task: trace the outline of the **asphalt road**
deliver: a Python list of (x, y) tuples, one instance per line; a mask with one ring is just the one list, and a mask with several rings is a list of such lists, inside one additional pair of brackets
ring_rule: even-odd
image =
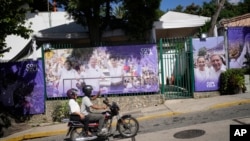
[[(236, 120), (240, 118), (246, 117), (250, 117), (250, 104), (243, 104), (245, 105), (240, 105), (227, 108), (217, 109), (218, 110), (213, 110), (198, 112), (191, 113), (170, 117), (153, 119), (153, 120), (140, 121), (140, 129), (138, 135), (141, 134), (151, 133), (153, 132), (171, 129), (182, 127), (184, 127), (197, 124), (209, 123), (231, 119)], [(31, 141), (69, 141), (69, 138), (64, 135), (59, 135), (57, 136), (53, 136), (42, 138), (28, 140)], [(116, 137), (111, 140), (120, 140), (120, 138)]]

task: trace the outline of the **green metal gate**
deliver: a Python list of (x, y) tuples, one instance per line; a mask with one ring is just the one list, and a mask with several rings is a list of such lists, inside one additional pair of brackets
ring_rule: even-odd
[(161, 93), (165, 95), (166, 99), (191, 98), (193, 97), (194, 88), (193, 63), (193, 52), (191, 38), (175, 38), (173, 39), (160, 39), (160, 60), (159, 64), (160, 68), (160, 75)]

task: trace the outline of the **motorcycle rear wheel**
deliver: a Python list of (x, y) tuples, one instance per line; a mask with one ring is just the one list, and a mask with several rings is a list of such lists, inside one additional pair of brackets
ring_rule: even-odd
[(118, 131), (122, 136), (127, 138), (132, 137), (134, 137), (137, 133), (139, 129), (139, 122), (133, 117), (127, 117), (123, 119), (123, 122), (119, 122), (118, 125)]
[(83, 136), (83, 129), (81, 128), (75, 128), (71, 131), (70, 135), (70, 139), (71, 141), (75, 141), (79, 138), (82, 138)]

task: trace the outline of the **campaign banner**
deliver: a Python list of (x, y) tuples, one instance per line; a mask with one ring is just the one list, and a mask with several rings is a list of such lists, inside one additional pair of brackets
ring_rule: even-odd
[(226, 71), (225, 51), (224, 48), (224, 37), (220, 36), (221, 37), (210, 37), (205, 39), (207, 40), (202, 40), (198, 38), (192, 40), (193, 48), (194, 62), (195, 90), (196, 92), (201, 91), (209, 91), (218, 90), (219, 88), (219, 77), (221, 73), (222, 72)]
[(158, 83), (158, 58), (156, 45), (149, 44), (147, 45), (133, 45), (115, 46), (111, 46), (88, 48), (79, 48), (57, 49), (46, 50), (44, 53), (46, 81), (46, 92), (48, 98), (57, 97), (66, 97), (66, 93), (70, 88), (74, 88), (78, 90), (81, 97), (83, 95), (82, 90), (82, 85), (91, 85), (93, 88), (93, 95), (100, 91), (103, 94), (116, 94), (148, 92), (158, 92), (159, 88)]
[(12, 113), (19, 115), (24, 115), (39, 114), (44, 113), (45, 109), (44, 110), (45, 105), (44, 90), (44, 80), (42, 63), (41, 59), (40, 59), (36, 61), (30, 60), (19, 62), (15, 62), (1, 63), (0, 76), (0, 103), (5, 107), (10, 107), (13, 109)]
[(242, 68), (247, 65), (246, 64), (247, 59), (246, 56), (247, 54), (250, 55), (250, 27), (229, 27), (228, 30), (228, 45), (229, 63), (229, 68)]

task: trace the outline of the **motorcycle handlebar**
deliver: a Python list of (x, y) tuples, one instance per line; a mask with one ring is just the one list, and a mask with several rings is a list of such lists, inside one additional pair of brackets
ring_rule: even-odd
[(107, 105), (109, 108), (110, 106), (110, 105), (108, 101), (107, 100), (103, 100), (103, 103)]

